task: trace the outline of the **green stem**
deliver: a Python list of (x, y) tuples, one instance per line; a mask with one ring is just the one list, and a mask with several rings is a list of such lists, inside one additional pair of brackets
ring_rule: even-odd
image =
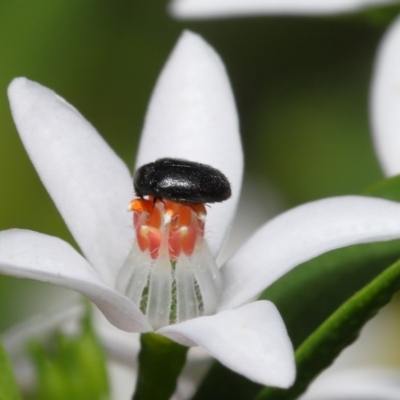
[(259, 393), (255, 400), (293, 400), (303, 393), (314, 378), (332, 363), (342, 350), (355, 340), (364, 324), (375, 315), (378, 310), (389, 302), (391, 298), (400, 288), (400, 260), (389, 267), (371, 282), (353, 296), (340, 307), (315, 331), (300, 345), (296, 352), (297, 378), (293, 386), (287, 390), (275, 388), (266, 388)]
[(163, 336), (153, 333), (141, 334), (141, 348), (138, 359), (139, 369), (135, 393), (132, 400), (166, 400), (170, 399), (175, 390), (178, 377), (185, 363), (188, 348), (180, 345)]

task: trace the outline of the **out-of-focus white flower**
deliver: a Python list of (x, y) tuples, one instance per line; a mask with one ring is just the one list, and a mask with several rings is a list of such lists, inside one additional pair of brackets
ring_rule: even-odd
[(398, 400), (400, 397), (400, 370), (391, 369), (367, 368), (361, 368), (359, 369), (350, 369), (330, 374), (316, 380), (306, 395), (302, 396), (299, 400), (389, 400)]
[(221, 0), (217, 1), (209, 0), (173, 0), (170, 4), (170, 10), (172, 15), (178, 18), (187, 19), (203, 19), (266, 15), (324, 15), (354, 12), (366, 8), (398, 3), (398, 0), (327, 0), (323, 1), (315, 0)]
[[(240, 374), (265, 385), (287, 387), (293, 382), (295, 374), (293, 350), (281, 317), (272, 303), (265, 301), (247, 303), (278, 278), (297, 265), (329, 250), (353, 244), (400, 237), (400, 204), (384, 200), (353, 196), (326, 199), (300, 206), (275, 218), (260, 228), (220, 270), (203, 268), (213, 264), (221, 249), (233, 218), (240, 191), (243, 163), (236, 108), (224, 66), (215, 51), (198, 36), (187, 32), (180, 38), (157, 83), (149, 107), (136, 160), (137, 166), (165, 157), (185, 158), (216, 167), (227, 176), (232, 186), (232, 198), (222, 203), (213, 205), (208, 213), (205, 237), (212, 253), (202, 244), (183, 269), (182, 273), (190, 273), (197, 281), (206, 315), (169, 325), (169, 309), (173, 304), (162, 301), (160, 309), (167, 317), (156, 331), (184, 345), (201, 346), (222, 363)], [(23, 143), (36, 169), (83, 253), (85, 259), (67, 243), (57, 238), (30, 231), (14, 229), (0, 233), (0, 272), (8, 275), (50, 282), (79, 292), (92, 300), (112, 324), (125, 331), (146, 332), (155, 328), (141, 308), (140, 299), (133, 298), (130, 291), (121, 290), (121, 268), (125, 274), (127, 256), (136, 242), (126, 206), (133, 196), (132, 178), (128, 169), (78, 111), (52, 91), (24, 78), (18, 78), (10, 84), (9, 95), (14, 119)], [(144, 251), (136, 249), (128, 258), (132, 268), (145, 266), (161, 285), (149, 284), (149, 293), (159, 290), (171, 295), (173, 286), (166, 287), (158, 274), (173, 276), (174, 262), (163, 259), (162, 269)], [(177, 284), (177, 304), (189, 305), (194, 298), (192, 292), (180, 293)], [(213, 290), (221, 285), (221, 293)]]
[(373, 400), (377, 399), (384, 400), (400, 399), (400, 350), (397, 345), (400, 332), (400, 320), (398, 316), (399, 297), (388, 305), (379, 311), (377, 315), (364, 326), (357, 341), (345, 349), (329, 368), (324, 371), (311, 384), (307, 391), (300, 399), (305, 400)]
[(397, 18), (388, 30), (380, 45), (376, 59), (372, 83), (370, 103), (371, 121), (374, 143), (378, 158), (385, 173), (388, 176), (396, 175), (400, 173), (400, 50), (400, 18)]

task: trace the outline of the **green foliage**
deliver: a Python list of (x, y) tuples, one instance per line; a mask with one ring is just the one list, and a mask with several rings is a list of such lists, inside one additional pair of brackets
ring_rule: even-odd
[(372, 185), (363, 191), (364, 195), (382, 198), (394, 201), (400, 202), (400, 175), (382, 180)]
[(69, 400), (73, 399), (82, 400), (109, 400), (109, 387), (104, 354), (93, 330), (89, 307), (82, 321), (81, 331), (76, 337), (59, 332), (54, 335), (52, 342), (49, 347), (37, 342), (30, 343), (29, 350), (37, 369), (38, 381), (31, 400)]
[(400, 10), (400, 7), (397, 3), (392, 5), (385, 5), (382, 7), (378, 7), (370, 9), (368, 8), (361, 13), (360, 12), (361, 17), (365, 19), (367, 22), (377, 26), (385, 26), (392, 22), (399, 14)]
[(11, 364), (3, 347), (0, 341), (0, 400), (20, 400), (21, 398), (13, 372)]
[(389, 302), (393, 294), (400, 290), (400, 260), (387, 269), (347, 301), (336, 311), (317, 329), (308, 337), (296, 351), (297, 377), (295, 384), (288, 390), (272, 388), (267, 388), (255, 399), (260, 400), (289, 400), (296, 399), (301, 393), (305, 391), (309, 383), (324, 369), (329, 366), (340, 352), (355, 340), (364, 324), (379, 311), (379, 309)]
[(139, 354), (139, 371), (136, 390), (133, 400), (168, 400), (175, 391), (177, 379), (185, 364), (188, 348), (180, 345), (163, 336), (153, 333), (141, 334), (141, 350)]

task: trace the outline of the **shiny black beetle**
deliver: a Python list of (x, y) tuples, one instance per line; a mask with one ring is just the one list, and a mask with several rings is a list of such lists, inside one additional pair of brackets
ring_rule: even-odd
[(222, 172), (210, 166), (203, 164), (182, 159), (168, 158), (163, 158), (142, 166), (136, 171), (134, 178), (134, 187), (136, 195), (141, 198), (147, 195), (154, 196), (154, 202), (158, 199), (164, 199), (182, 203), (208, 203), (221, 202), (227, 199), (231, 196), (231, 190), (230, 183)]

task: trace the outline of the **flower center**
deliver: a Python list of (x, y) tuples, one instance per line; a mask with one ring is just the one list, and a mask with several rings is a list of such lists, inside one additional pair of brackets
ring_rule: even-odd
[(204, 238), (206, 210), (203, 204), (177, 203), (167, 200), (153, 202), (153, 197), (147, 199), (133, 199), (129, 208), (133, 213), (133, 223), (135, 231), (135, 240), (131, 250), (119, 274), (117, 281), (117, 289), (129, 297), (148, 317), (154, 329), (174, 323), (180, 322), (203, 315), (213, 314), (216, 310), (220, 288), (220, 274)]

